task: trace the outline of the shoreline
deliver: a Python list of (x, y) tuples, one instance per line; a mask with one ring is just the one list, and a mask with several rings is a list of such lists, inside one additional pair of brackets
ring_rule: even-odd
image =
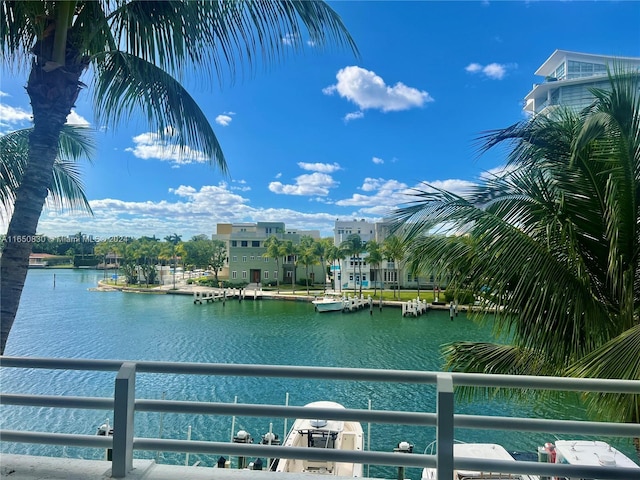
[[(103, 280), (100, 280), (96, 289), (100, 291), (120, 291), (126, 293), (131, 293), (157, 295), (162, 295), (166, 294), (175, 295), (189, 296), (193, 297), (195, 292), (206, 292), (222, 294), (226, 291), (229, 299), (236, 298), (241, 294), (243, 300), (280, 300), (305, 302), (309, 303), (325, 294), (324, 292), (320, 292), (316, 295), (297, 294), (287, 293), (277, 293), (273, 291), (254, 288), (236, 289), (227, 289), (194, 285), (177, 285), (175, 289), (170, 285), (164, 285), (150, 288), (140, 287), (134, 287), (126, 285), (119, 285), (105, 284)], [(392, 300), (382, 300), (382, 307), (402, 308), (402, 305), (407, 303), (407, 301)], [(450, 306), (444, 302), (433, 302), (428, 304), (428, 309), (437, 310), (449, 310)], [(457, 305), (457, 312), (481, 311), (479, 308), (467, 305)], [(373, 308), (379, 308), (381, 304), (379, 300), (373, 299)], [(326, 293), (332, 293), (334, 290), (326, 290)]]

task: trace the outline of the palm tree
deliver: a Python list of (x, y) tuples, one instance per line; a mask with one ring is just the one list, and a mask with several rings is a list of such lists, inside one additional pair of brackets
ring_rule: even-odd
[[(327, 261), (331, 262), (334, 267), (337, 262), (340, 268), (340, 261), (346, 258), (343, 250), (337, 246), (331, 245), (326, 254)], [(340, 285), (338, 282), (338, 277), (340, 274), (336, 273), (338, 270), (333, 269), (334, 285), (334, 291), (336, 291), (336, 286)], [(341, 289), (341, 285), (338, 290), (339, 292)]]
[(301, 237), (298, 247), (298, 256), (299, 260), (305, 267), (305, 279), (307, 295), (309, 295), (309, 266), (317, 264), (318, 261), (317, 242), (310, 236), (305, 235)]
[[(91, 208), (85, 194), (77, 165), (78, 160), (82, 158), (90, 159), (94, 153), (94, 145), (92, 139), (88, 134), (89, 128), (65, 124), (61, 131), (58, 148), (59, 153), (54, 163), (53, 170), (53, 180), (48, 189), (47, 203), (56, 208), (92, 212)], [(0, 202), (8, 218), (15, 199), (16, 192), (22, 180), (28, 159), (30, 128), (14, 131), (0, 137)]]
[(171, 255), (173, 259), (173, 265), (172, 269), (173, 273), (173, 289), (176, 290), (176, 280), (175, 276), (176, 272), (176, 247), (181, 241), (181, 236), (176, 233), (167, 236), (163, 239), (171, 245)]
[(282, 243), (275, 235), (271, 235), (264, 243), (265, 248), (266, 246), (266, 250), (263, 256), (269, 258), (274, 258), (276, 262), (276, 270), (278, 273), (276, 276), (276, 281), (277, 293), (280, 294), (279, 285), (279, 261), (282, 254), (281, 249)]
[(327, 292), (326, 291), (327, 265), (326, 261), (328, 252), (333, 245), (333, 238), (324, 238), (314, 243), (315, 250), (315, 254), (320, 261), (320, 265), (322, 266), (322, 273), (323, 293)]
[(369, 263), (374, 269), (375, 274), (374, 291), (374, 297), (377, 293), (378, 280), (380, 263), (382, 262), (383, 258), (381, 247), (379, 243), (375, 240), (370, 240), (366, 246), (366, 250), (368, 253), (368, 259)]
[[(226, 73), (233, 77), (239, 64), (282, 59), (286, 52), (281, 39), (286, 36), (294, 42), (297, 51), (304, 46), (301, 30), (306, 28), (313, 43), (322, 46), (333, 43), (357, 53), (355, 45), (338, 15), (323, 2), (275, 1), (183, 1), (135, 2), (124, 0), (51, 0), (45, 1), (2, 1), (0, 20), (0, 39), (3, 61), (16, 69), (29, 64), (30, 71), (26, 89), (33, 111), (33, 130), (29, 137), (29, 158), (14, 204), (14, 210), (6, 237), (29, 239), (35, 234), (38, 221), (52, 179), (61, 131), (84, 85), (81, 79), (85, 71), (92, 71), (91, 86), (98, 123), (110, 128), (141, 112), (161, 140), (180, 148), (188, 146), (200, 151), (223, 172), (227, 171), (224, 155), (208, 120), (193, 98), (177, 80), (185, 65), (209, 78), (223, 79)], [(27, 271), (31, 242), (8, 242), (0, 262), (0, 355), (3, 351), (16, 314)], [(26, 61), (33, 54), (33, 62)]]
[[(505, 143), (512, 146), (505, 172), (479, 185), (463, 197), (431, 187), (416, 193), (416, 201), (397, 212), (396, 218), (404, 224), (415, 241), (410, 255), (418, 264), (439, 258), (457, 283), (471, 286), (476, 292), (485, 291), (485, 300), (501, 306), (494, 323), (496, 331), (510, 332), (511, 344), (457, 342), (446, 348), (447, 367), (469, 372), (580, 376), (640, 380), (640, 197), (640, 77), (639, 73), (609, 72), (610, 90), (594, 89), (595, 103), (581, 112), (558, 110), (550, 117), (538, 116), (503, 130), (490, 132), (481, 137), (483, 151)], [(611, 421), (640, 422), (640, 395), (594, 394), (585, 398), (591, 414)], [(423, 235), (428, 231), (447, 225), (458, 237)], [(472, 240), (459, 242), (459, 234)]]
[(295, 286), (296, 278), (297, 262), (298, 250), (297, 246), (293, 244), (292, 240), (287, 240), (282, 243), (281, 248), (281, 254), (287, 258), (291, 258), (293, 266), (292, 271), (292, 279), (291, 283), (292, 287), (292, 293), (295, 294)]
[(360, 255), (365, 251), (365, 247), (359, 234), (351, 234), (341, 243), (340, 247), (346, 254), (350, 256), (353, 263), (358, 265), (358, 277), (359, 281), (354, 281), (354, 296), (356, 293), (356, 284), (359, 284), (360, 288), (360, 295), (362, 292), (362, 269), (361, 271), (362, 264)]
[(400, 266), (406, 255), (406, 250), (404, 242), (399, 236), (394, 234), (388, 237), (383, 241), (382, 252), (383, 256), (389, 261), (394, 263), (395, 274), (394, 297), (395, 299), (398, 293), (399, 288)]

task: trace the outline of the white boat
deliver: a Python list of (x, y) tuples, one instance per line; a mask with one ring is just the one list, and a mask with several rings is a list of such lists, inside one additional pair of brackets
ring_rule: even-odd
[(345, 308), (345, 300), (342, 296), (329, 294), (325, 294), (322, 298), (318, 298), (312, 301), (312, 303), (315, 307), (318, 312), (341, 311)]
[[(364, 438), (362, 426), (359, 422), (317, 419), (297, 419), (294, 423), (282, 446), (358, 451), (363, 451)], [(363, 465), (354, 463), (316, 460), (290, 459), (280, 458), (272, 469), (277, 472), (310, 473), (347, 477), (361, 477), (363, 472)], [(307, 407), (344, 409), (344, 407), (338, 403), (327, 401), (319, 401), (305, 405)]]
[(563, 464), (590, 466), (602, 466), (615, 467), (634, 468), (638, 469), (638, 474), (636, 478), (640, 478), (640, 467), (629, 458), (621, 452), (607, 443), (602, 441), (574, 440), (558, 440), (553, 444), (546, 444), (544, 448), (549, 454), (548, 461)]
[[(507, 451), (505, 448), (498, 444), (484, 443), (455, 443), (453, 447), (455, 458), (465, 458), (495, 460), (516, 461)], [(465, 470), (454, 470), (454, 480), (498, 479), (525, 480), (538, 480), (538, 476), (533, 476), (508, 473)], [(421, 480), (437, 480), (437, 469), (428, 467), (423, 469)]]

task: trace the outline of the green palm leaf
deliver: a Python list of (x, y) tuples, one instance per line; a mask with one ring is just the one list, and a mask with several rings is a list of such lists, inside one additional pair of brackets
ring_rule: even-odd
[[(88, 128), (79, 126), (65, 125), (59, 140), (59, 155), (54, 165), (54, 175), (52, 185), (48, 188), (49, 193), (47, 201), (52, 208), (92, 212), (90, 205), (83, 189), (78, 161), (82, 159), (90, 160), (94, 151), (94, 144)], [(0, 203), (2, 203), (4, 213), (9, 212), (22, 178), (28, 158), (28, 141), (32, 128), (12, 132), (0, 137)]]

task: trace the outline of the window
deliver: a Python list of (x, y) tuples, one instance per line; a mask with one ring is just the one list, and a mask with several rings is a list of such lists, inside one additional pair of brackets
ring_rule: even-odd
[(232, 262), (236, 262), (238, 261), (238, 257), (234, 255), (233, 257), (232, 255)]
[(237, 242), (236, 240), (232, 240), (231, 242), (231, 246), (233, 247), (237, 247)]
[(265, 257), (267, 256), (263, 257), (264, 262), (269, 262), (270, 258), (269, 260), (269, 257)]
[(245, 255), (243, 256), (242, 257), (242, 262), (247, 262), (247, 256)]
[(292, 271), (288, 270), (290, 271), (287, 271), (287, 278), (292, 278)]
[(269, 277), (269, 272), (265, 270), (263, 273), (263, 275), (264, 279), (268, 279)]
[(251, 261), (254, 261), (255, 260), (255, 256), (253, 255), (251, 255), (250, 258)]
[(260, 247), (260, 241), (252, 241), (252, 247)]
[(247, 271), (242, 271), (242, 277), (243, 279), (247, 279)]
[(232, 279), (237, 279), (237, 271), (232, 271)]
[(248, 247), (248, 241), (241, 241), (241, 247)]
[(278, 272), (276, 271), (273, 272), (273, 277), (277, 279), (278, 277)]

